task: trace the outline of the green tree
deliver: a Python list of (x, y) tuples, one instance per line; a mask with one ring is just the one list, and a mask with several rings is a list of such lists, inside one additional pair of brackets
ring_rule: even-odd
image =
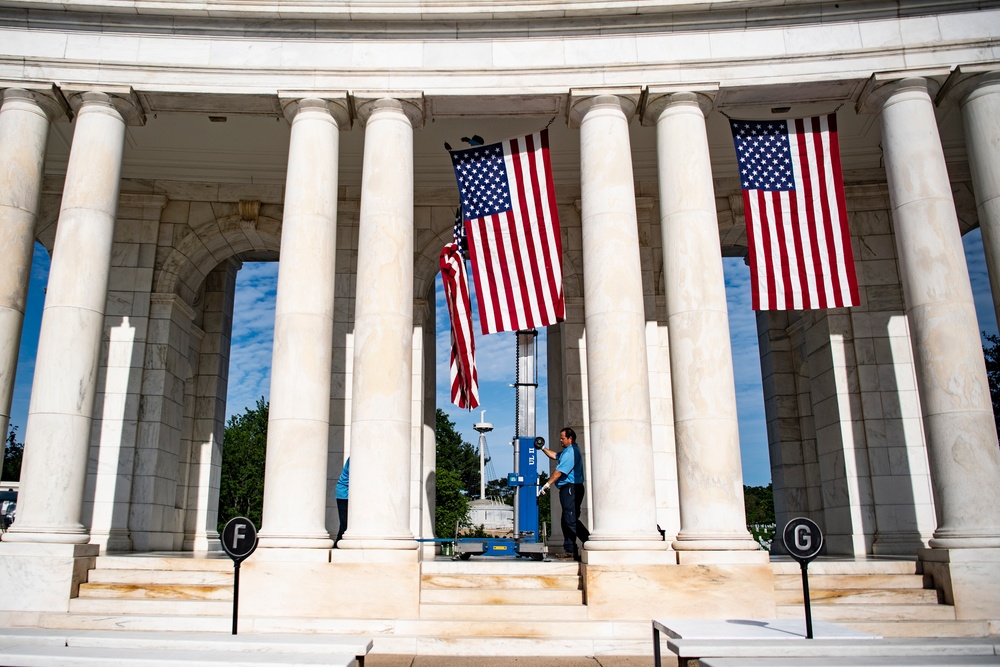
[(488, 481), (486, 485), (486, 492), (487, 498), (497, 500), (508, 505), (512, 505), (514, 497), (514, 488), (509, 486), (507, 478), (505, 477)]
[(461, 482), (461, 489), (470, 497), (478, 497), (480, 480), (479, 463), (479, 456), (477, 450), (469, 443), (464, 441), (455, 424), (439, 407), (436, 412), (436, 467), (439, 474), (442, 469), (450, 470), (458, 474)]
[(0, 478), (4, 481), (19, 481), (24, 447), (23, 443), (17, 441), (16, 436), (17, 426), (10, 426), (7, 438), (5, 444), (2, 472), (0, 472)]
[(984, 346), (984, 355), (986, 366), (988, 381), (995, 421), (995, 428), (1000, 439), (1000, 339), (996, 336), (987, 334), (983, 331), (982, 336), (989, 342), (989, 346)]
[(224, 434), (219, 507), (219, 532), (232, 517), (243, 516), (250, 519), (259, 530), (261, 526), (269, 403), (262, 397), (257, 402), (255, 409), (245, 408), (244, 414), (232, 416), (226, 426)]
[(744, 495), (747, 524), (773, 524), (775, 520), (774, 502), (772, 484), (765, 486), (744, 486)]
[(478, 454), (471, 444), (464, 442), (453, 421), (439, 408), (436, 412), (436, 449), (435, 532), (438, 537), (454, 537), (457, 522), (462, 527), (468, 526), (469, 499), (478, 495), (480, 475)]
[(455, 536), (457, 526), (465, 528), (470, 525), (468, 520), (469, 506), (469, 500), (463, 490), (460, 476), (453, 470), (439, 468), (436, 472), (436, 498), (435, 521), (435, 536), (443, 538)]
[[(541, 526), (547, 524), (548, 528), (545, 533), (550, 536), (552, 532), (551, 511), (551, 494), (559, 492), (554, 488), (548, 492), (539, 497), (538, 510), (539, 508), (539, 530), (541, 530)], [(538, 484), (540, 488), (547, 482), (549, 477), (546, 471), (541, 471), (538, 476)]]

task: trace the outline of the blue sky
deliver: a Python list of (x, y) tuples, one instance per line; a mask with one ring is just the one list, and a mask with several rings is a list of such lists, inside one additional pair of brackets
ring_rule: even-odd
[[(269, 397), (270, 371), (277, 263), (246, 263), (238, 275), (226, 418), (254, 405), (260, 396)], [(725, 258), (724, 264), (736, 382), (744, 482), (750, 485), (766, 485), (770, 480), (755, 317), (750, 305), (749, 270), (740, 258)], [(512, 450), (510, 442), (514, 432), (514, 400), (515, 338), (512, 332), (477, 337), (477, 364), (480, 381), (481, 409), (486, 409), (486, 419), (494, 424), (495, 430), (487, 436), (487, 448), (493, 458), (491, 478), (504, 476), (511, 470)], [(10, 423), (19, 427), (19, 440), (23, 440), (45, 285), (48, 277), (49, 257), (43, 248), (36, 244)], [(437, 305), (437, 404), (448, 413), (468, 442), (478, 445), (478, 436), (471, 426), (480, 420), (480, 411), (462, 411), (449, 403), (448, 370), (449, 339), (448, 320), (439, 279)], [(997, 335), (997, 325), (993, 309), (980, 234), (978, 229), (963, 237), (981, 330)], [(548, 434), (547, 414), (546, 348), (544, 331), (537, 339), (539, 386), (536, 403), (537, 433)]]

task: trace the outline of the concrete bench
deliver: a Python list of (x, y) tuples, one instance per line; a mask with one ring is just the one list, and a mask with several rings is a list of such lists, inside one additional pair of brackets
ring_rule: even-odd
[[(152, 655), (179, 656), (183, 652), (214, 657), (216, 664), (233, 659), (243, 660), (249, 656), (271, 656), (278, 661), (269, 663), (260, 658), (250, 664), (286, 665), (295, 655), (301, 664), (357, 665), (363, 667), (366, 654), (372, 649), (372, 639), (362, 637), (314, 634), (252, 634), (232, 635), (219, 633), (56, 630), (29, 628), (0, 628), (0, 664), (10, 664), (10, 657), (20, 651), (28, 661), (32, 652), (22, 649), (80, 649), (79, 660), (88, 660), (88, 650), (105, 651), (104, 655), (129, 656), (131, 651), (139, 651), (147, 658)], [(310, 656), (330, 660), (336, 656), (337, 662), (308, 662)]]
[(0, 662), (7, 667), (50, 667), (55, 664), (64, 667), (217, 667), (223, 665), (229, 667), (357, 667), (356, 656), (304, 653), (244, 652), (221, 652), (217, 650), (170, 650), (106, 647), (38, 646), (21, 645), (0, 648)]
[(660, 632), (667, 634), (667, 647), (678, 656), (679, 667), (721, 667), (767, 665), (775, 667), (870, 667), (920, 665), (972, 665), (985, 664), (1000, 665), (1000, 638), (897, 638), (885, 639), (827, 623), (814, 624), (814, 638), (807, 640), (802, 622), (788, 620), (708, 619), (670, 619), (654, 622), (654, 665), (660, 667)]
[(669, 649), (678, 655), (678, 662), (681, 667), (698, 665), (698, 659), (704, 656), (728, 657), (714, 650), (724, 642), (731, 642), (732, 650), (742, 652), (735, 654), (750, 657), (773, 655), (768, 650), (773, 645), (798, 645), (807, 642), (825, 641), (834, 642), (868, 642), (875, 640), (877, 636), (821, 621), (814, 621), (813, 626), (813, 639), (807, 641), (804, 621), (789, 619), (654, 619), (652, 623), (654, 647), (654, 667), (661, 667), (661, 633), (667, 636)]

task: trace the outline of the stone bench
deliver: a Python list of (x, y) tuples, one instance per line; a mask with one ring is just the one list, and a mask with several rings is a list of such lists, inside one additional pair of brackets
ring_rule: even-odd
[(366, 655), (374, 645), (370, 638), (316, 634), (255, 634), (231, 635), (221, 633), (54, 630), (27, 628), (1, 628), (0, 633), (0, 664), (23, 666), (51, 664), (57, 656), (61, 665), (87, 665), (102, 664), (115, 665), (137, 665), (148, 664), (193, 667), (204, 664), (248, 664), (287, 667), (298, 665), (363, 666)]
[(677, 656), (680, 667), (714, 667), (768, 665), (775, 667), (791, 667), (796, 664), (805, 667), (860, 667), (888, 665), (959, 664), (1000, 664), (1000, 638), (962, 639), (922, 638), (918, 639), (900, 638), (886, 639), (823, 622), (814, 623), (814, 638), (807, 640), (803, 622), (783, 619), (668, 619), (653, 621), (654, 647), (654, 665), (660, 667), (660, 633), (667, 634), (667, 647)]
[(355, 656), (305, 653), (247, 652), (223, 652), (216, 650), (168, 650), (109, 647), (86, 647), (35, 645), (19, 645), (0, 648), (0, 662), (7, 667), (50, 667), (55, 664), (64, 667), (216, 667), (223, 665), (230, 667), (315, 667), (321, 665), (327, 667), (354, 667), (358, 664)]

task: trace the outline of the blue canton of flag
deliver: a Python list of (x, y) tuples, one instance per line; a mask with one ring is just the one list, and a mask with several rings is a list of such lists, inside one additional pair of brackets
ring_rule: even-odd
[(792, 158), (786, 122), (773, 122), (733, 121), (734, 142), (739, 163), (742, 186), (743, 190), (787, 191), (795, 189)]
[(476, 147), (451, 153), (454, 168), (457, 176), (462, 204), (466, 219), (498, 214), (512, 209), (503, 149), (501, 143), (488, 146)]
[(453, 230), (453, 240), (463, 260), (468, 259), (468, 246), (464, 220), (462, 214), (462, 209), (460, 206), (456, 208)]

